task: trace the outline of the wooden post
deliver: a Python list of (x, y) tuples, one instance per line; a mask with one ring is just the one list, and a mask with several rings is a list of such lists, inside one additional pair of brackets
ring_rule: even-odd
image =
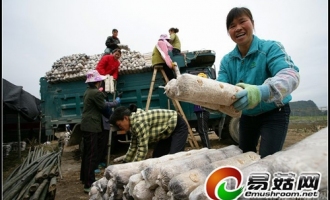
[[(171, 99), (174, 106), (176, 110), (183, 118), (186, 122), (188, 127), (189, 134), (188, 137), (188, 141), (191, 147), (199, 148), (199, 146), (194, 136), (191, 128), (186, 117), (178, 100), (172, 99)], [(152, 94), (154, 86), (157, 71), (159, 68), (167, 84), (169, 81), (169, 80), (162, 66), (160, 65), (155, 65), (154, 68), (153, 74), (149, 91), (147, 102), (145, 110), (148, 111), (150, 104)], [(177, 66), (175, 66), (175, 68), (177, 76), (180, 75), (179, 70)]]
[(40, 120), (39, 133), (39, 144), (41, 144), (41, 132), (42, 124), (41, 126), (42, 121), (40, 116)]
[[(110, 164), (110, 155), (111, 151), (112, 137), (113, 131), (112, 131), (113, 129), (111, 123), (110, 126), (109, 135), (108, 142), (108, 146), (107, 144), (108, 148), (107, 161), (107, 166), (111, 165)], [(114, 90), (113, 97), (113, 101), (115, 101), (116, 95), (116, 87), (117, 85), (115, 81), (114, 84)], [(114, 108), (111, 108), (113, 113), (114, 109)]]
[(150, 104), (152, 93), (154, 86), (156, 76), (158, 67), (157, 64), (155, 67), (154, 65), (154, 69), (153, 73), (150, 87), (147, 100), (145, 111), (148, 111)]
[(18, 110), (18, 125), (17, 123), (18, 127), (18, 154), (20, 160), (21, 157), (21, 139), (20, 124), (20, 114)]

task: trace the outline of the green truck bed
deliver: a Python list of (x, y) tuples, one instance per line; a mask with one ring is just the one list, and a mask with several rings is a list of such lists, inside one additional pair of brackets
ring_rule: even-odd
[[(45, 77), (40, 77), (41, 108), (43, 116), (42, 121), (47, 136), (52, 135), (56, 132), (65, 131), (65, 125), (70, 124), (71, 129), (78, 124), (80, 124), (83, 107), (83, 95), (87, 87), (85, 81), (85, 77), (77, 78), (77, 80), (66, 82), (49, 83)], [(116, 88), (118, 92), (123, 92), (120, 105), (127, 106), (132, 103), (136, 104), (140, 108), (145, 109), (152, 77), (153, 69), (151, 68), (143, 72), (130, 74), (119, 74)], [(215, 51), (205, 51), (188, 52), (181, 56), (172, 57), (173, 61), (178, 63), (181, 74), (186, 73), (190, 73), (195, 74), (201, 71), (208, 73), (211, 77), (215, 78), (215, 73), (213, 67), (215, 59)], [(172, 102), (164, 93), (164, 89), (157, 86), (165, 86), (165, 82), (159, 71), (156, 78), (149, 109), (161, 108), (168, 109), (174, 109)], [(226, 127), (225, 115), (220, 114), (211, 114), (209, 122), (209, 127), (217, 132), (219, 136), (222, 130), (222, 127)], [(193, 104), (184, 102), (180, 102), (182, 108), (191, 127), (194, 128), (197, 124), (195, 115), (193, 111)], [(109, 93), (109, 99), (112, 100), (113, 96)]]

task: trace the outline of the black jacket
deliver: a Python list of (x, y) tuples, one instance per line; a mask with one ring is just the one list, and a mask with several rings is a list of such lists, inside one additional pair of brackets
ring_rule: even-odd
[(113, 49), (118, 48), (118, 45), (116, 44), (120, 44), (120, 42), (119, 38), (115, 38), (112, 36), (108, 36), (106, 40), (105, 44), (107, 47), (108, 48)]
[(102, 115), (109, 115), (106, 117), (109, 117), (111, 113), (106, 114), (106, 113), (111, 111), (111, 108), (117, 106), (118, 102), (117, 101), (111, 102), (107, 102), (106, 103), (104, 94), (101, 92), (95, 87), (88, 87), (84, 94), (83, 110), (82, 114), (81, 125), (81, 129), (82, 131), (93, 132), (97, 133), (98, 132), (102, 132), (102, 124), (105, 125), (102, 121), (103, 119)]

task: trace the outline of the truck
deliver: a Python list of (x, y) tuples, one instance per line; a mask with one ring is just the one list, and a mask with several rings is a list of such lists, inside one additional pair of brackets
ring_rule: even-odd
[[(75, 145), (80, 143), (82, 135), (80, 129), (80, 125), (83, 106), (83, 96), (87, 86), (85, 82), (86, 77), (82, 76), (71, 81), (65, 81), (49, 82), (46, 77), (40, 77), (40, 84), (41, 105), (42, 115), (42, 124), (45, 129), (45, 133), (48, 137), (57, 133), (66, 132), (69, 125), (71, 133), (70, 144)], [(119, 72), (119, 76), (116, 85), (116, 91), (122, 92), (121, 105), (126, 107), (130, 104), (135, 104), (139, 108), (145, 109), (154, 68), (151, 67), (147, 70), (141, 70), (135, 73), (125, 73)], [(181, 74), (186, 73), (194, 74), (205, 73), (209, 78), (216, 79), (215, 64), (216, 53), (212, 50), (201, 50), (199, 51), (188, 51), (179, 55), (174, 56), (170, 53), (171, 60), (177, 63)], [(215, 113), (211, 112), (208, 123), (210, 130), (215, 132), (219, 139), (231, 138), (233, 143), (238, 143), (238, 118), (233, 118), (222, 113)], [(157, 73), (149, 108), (150, 109), (162, 108), (163, 109), (175, 109), (171, 100), (166, 95), (162, 86), (165, 86), (165, 80), (160, 73)], [(191, 128), (196, 128), (197, 124), (197, 119), (193, 109), (193, 104), (185, 102), (179, 102)], [(109, 93), (108, 99), (112, 100), (114, 94)], [(111, 141), (117, 141), (123, 138), (115, 138)], [(122, 137), (120, 134), (115, 137)], [(113, 144), (112, 148), (118, 145)]]

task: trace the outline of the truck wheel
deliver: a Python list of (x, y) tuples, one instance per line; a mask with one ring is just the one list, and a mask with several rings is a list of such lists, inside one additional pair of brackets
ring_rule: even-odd
[(233, 141), (237, 144), (239, 143), (239, 122), (240, 118), (231, 118), (229, 125), (229, 132), (231, 137)]

